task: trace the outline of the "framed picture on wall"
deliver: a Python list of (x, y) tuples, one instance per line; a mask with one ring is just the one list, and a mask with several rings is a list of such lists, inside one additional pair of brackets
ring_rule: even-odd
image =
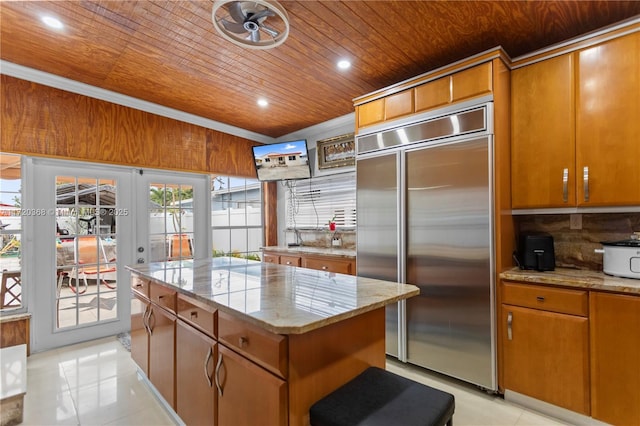
[(317, 150), (318, 166), (319, 169), (326, 169), (338, 167), (353, 166), (355, 163), (355, 146), (354, 133), (351, 133), (317, 141), (316, 146)]

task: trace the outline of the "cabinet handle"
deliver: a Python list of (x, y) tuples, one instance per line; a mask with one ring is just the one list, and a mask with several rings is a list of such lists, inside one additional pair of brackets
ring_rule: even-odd
[(287, 265), (291, 265), (291, 261), (287, 261), (286, 263)]
[(537, 295), (536, 300), (540, 302), (544, 302), (545, 301), (545, 297), (543, 296), (538, 296)]
[(143, 324), (145, 328), (145, 329), (149, 335), (151, 334), (151, 330), (149, 326), (149, 318), (151, 305), (147, 305), (145, 309), (145, 311), (143, 315)]
[(587, 202), (589, 201), (589, 168), (584, 166), (583, 171), (583, 181), (584, 197), (584, 201)]
[(508, 340), (512, 340), (512, 330), (513, 316), (512, 312), (508, 312), (507, 319), (507, 330)]
[(197, 311), (192, 311), (190, 314), (190, 318), (193, 319), (197, 319), (198, 315)]
[(148, 326), (149, 334), (152, 335), (153, 331), (153, 327), (151, 324), (151, 319), (153, 316), (153, 310), (154, 309), (150, 308), (148, 318)]
[(563, 171), (563, 202), (566, 203), (568, 202), (568, 175), (569, 171), (568, 168), (564, 168)]
[(222, 388), (220, 384), (219, 376), (219, 372), (221, 368), (223, 360), (223, 358), (222, 353), (219, 353), (219, 355), (215, 370), (215, 381), (216, 387), (218, 391), (219, 396), (223, 396), (223, 392)]
[(204, 373), (208, 383), (209, 387), (213, 387), (213, 383), (208, 373), (208, 366), (209, 362), (212, 358), (213, 352), (211, 347), (210, 346), (204, 362)]
[(329, 268), (326, 266), (322, 266), (322, 270), (326, 270)]

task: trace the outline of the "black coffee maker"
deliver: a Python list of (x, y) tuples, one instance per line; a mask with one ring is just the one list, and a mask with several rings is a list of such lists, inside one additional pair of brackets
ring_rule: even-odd
[(516, 258), (516, 262), (521, 269), (541, 271), (553, 271), (555, 268), (555, 257), (553, 237), (550, 234), (542, 232), (524, 232), (519, 234), (518, 246), (518, 250)]

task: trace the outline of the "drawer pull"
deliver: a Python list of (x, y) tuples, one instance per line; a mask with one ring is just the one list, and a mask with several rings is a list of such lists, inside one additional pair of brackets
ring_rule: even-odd
[(210, 346), (204, 362), (204, 373), (207, 380), (209, 387), (213, 387), (213, 383), (208, 373), (208, 366), (209, 362), (211, 359), (213, 354), (212, 349)]
[(322, 266), (322, 270), (326, 270), (329, 268), (326, 266)]
[(162, 299), (166, 296), (165, 295), (161, 295), (157, 298)]
[(513, 316), (512, 312), (508, 312), (507, 319), (507, 330), (508, 340), (512, 340), (512, 330)]
[(192, 311), (190, 314), (191, 319), (197, 319), (198, 315), (198, 312), (196, 311)]
[(137, 284), (134, 286), (138, 288), (143, 287), (143, 284)]
[(239, 339), (239, 344), (240, 348), (242, 348), (249, 344), (248, 338), (241, 336)]
[(222, 366), (223, 361), (223, 357), (221, 352), (219, 355), (215, 370), (215, 381), (216, 387), (218, 391), (219, 396), (223, 396), (223, 390), (221, 386), (219, 376), (219, 372)]
[(544, 302), (545, 301), (545, 297), (543, 296), (538, 296), (537, 295), (536, 300), (540, 302)]
[(291, 261), (287, 261), (286, 263), (287, 265), (291, 265)]

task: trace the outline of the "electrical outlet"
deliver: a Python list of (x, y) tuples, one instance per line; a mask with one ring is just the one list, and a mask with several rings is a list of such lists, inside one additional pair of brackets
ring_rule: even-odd
[(577, 213), (579, 214), (570, 214), (570, 229), (575, 230), (581, 230), (582, 228), (582, 214)]

